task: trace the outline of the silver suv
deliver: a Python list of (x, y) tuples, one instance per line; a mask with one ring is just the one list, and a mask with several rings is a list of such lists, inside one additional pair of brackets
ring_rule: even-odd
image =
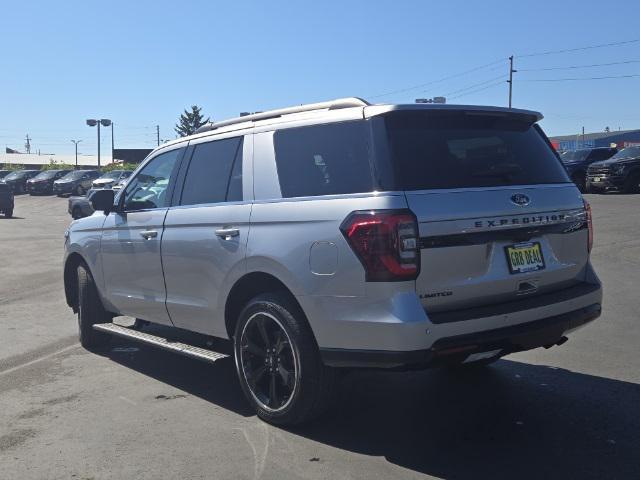
[[(197, 134), (160, 146), (139, 166), (120, 193), (101, 189), (91, 197), (96, 214), (72, 223), (66, 235), (64, 278), (67, 302), (78, 315), (80, 342), (87, 348), (101, 347), (115, 334), (210, 361), (226, 356), (207, 348), (212, 336), (231, 340), (241, 387), (260, 417), (275, 424), (296, 424), (314, 417), (330, 404), (340, 368), (409, 369), (436, 365), (465, 366), (486, 364), (513, 352), (562, 344), (567, 334), (601, 315), (602, 288), (588, 258), (592, 242), (591, 212), (537, 123), (542, 117), (537, 112), (491, 107), (447, 105), (372, 105), (354, 98), (265, 112), (204, 126)], [(179, 329), (195, 332), (194, 339), (181, 343), (171, 334)], [(132, 327), (111, 322), (115, 315), (139, 319)]]

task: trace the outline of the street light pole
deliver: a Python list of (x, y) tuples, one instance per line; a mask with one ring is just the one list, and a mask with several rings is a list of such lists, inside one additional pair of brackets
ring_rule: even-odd
[(114, 124), (115, 123), (111, 122), (111, 161), (114, 162)]
[(100, 122), (98, 122), (97, 125), (97, 156), (98, 170), (101, 166), (101, 150), (100, 129)]
[(71, 142), (73, 142), (75, 146), (75, 168), (77, 171), (78, 165), (78, 143), (79, 143), (83, 140), (71, 140)]
[[(92, 119), (87, 119), (86, 122), (87, 125), (92, 127), (97, 125), (98, 149), (98, 169), (101, 165), (101, 159), (100, 152), (101, 154), (100, 133), (100, 129), (101, 125), (105, 127), (112, 126), (112, 121), (108, 119), (98, 119), (100, 120)], [(113, 128), (112, 130), (112, 150), (113, 148)]]

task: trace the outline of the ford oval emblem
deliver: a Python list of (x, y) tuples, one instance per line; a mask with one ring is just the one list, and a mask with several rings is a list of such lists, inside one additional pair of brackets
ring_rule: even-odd
[(529, 204), (530, 203), (530, 199), (527, 195), (518, 193), (511, 196), (511, 202), (515, 204), (521, 206), (525, 206)]

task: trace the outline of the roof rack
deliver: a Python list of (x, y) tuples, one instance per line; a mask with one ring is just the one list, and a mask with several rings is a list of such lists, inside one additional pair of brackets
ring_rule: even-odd
[(197, 129), (195, 133), (200, 133), (216, 129), (221, 127), (239, 123), (250, 122), (272, 118), (275, 118), (290, 114), (319, 110), (325, 109), (332, 110), (355, 107), (362, 107), (370, 105), (367, 101), (356, 97), (351, 97), (328, 101), (285, 108), (280, 109), (256, 113), (218, 122), (210, 122)]

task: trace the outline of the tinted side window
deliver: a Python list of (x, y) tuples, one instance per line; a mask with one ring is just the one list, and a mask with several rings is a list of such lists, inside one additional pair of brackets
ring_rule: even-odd
[[(181, 205), (190, 205), (242, 200), (242, 156), (241, 152), (242, 138), (231, 138), (196, 145), (187, 171), (182, 194)], [(237, 187), (240, 183), (239, 196)]]
[(369, 192), (374, 190), (369, 155), (367, 127), (364, 121), (319, 125), (281, 130), (275, 133), (274, 138), (278, 176), (283, 197), (314, 196)]
[(128, 185), (125, 193), (124, 208), (128, 211), (155, 208), (160, 208), (168, 206), (167, 190), (172, 176), (174, 173), (179, 160), (184, 150), (182, 147), (159, 155), (154, 158), (142, 168)]
[(591, 152), (589, 156), (589, 160), (595, 161), (608, 159), (611, 155), (609, 150), (607, 149), (598, 149), (591, 151)]

